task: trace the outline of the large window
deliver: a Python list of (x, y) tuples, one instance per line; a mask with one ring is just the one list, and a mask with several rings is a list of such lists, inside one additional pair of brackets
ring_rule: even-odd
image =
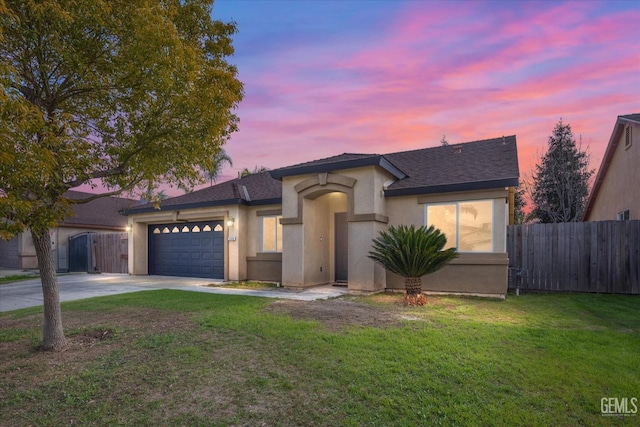
[(425, 222), (428, 226), (433, 225), (444, 233), (448, 239), (445, 248), (456, 248), (461, 252), (493, 252), (492, 232), (493, 200), (481, 200), (473, 201), (442, 203), (425, 205)]
[(282, 252), (282, 226), (280, 222), (281, 216), (262, 216), (262, 245), (261, 252)]

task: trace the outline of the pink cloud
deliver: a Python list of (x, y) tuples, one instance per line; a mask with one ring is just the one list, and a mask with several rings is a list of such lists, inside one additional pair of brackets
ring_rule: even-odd
[(546, 147), (548, 136), (560, 117), (572, 125), (576, 138), (581, 134), (597, 158), (603, 151), (617, 115), (638, 112), (640, 54), (637, 41), (640, 33), (635, 24), (640, 20), (640, 11), (610, 12), (601, 16), (592, 17), (602, 5), (591, 2), (553, 3), (524, 3), (508, 8), (497, 7), (498, 3), (434, 3), (413, 2), (402, 4), (383, 26), (371, 30), (371, 39), (346, 40), (340, 44), (310, 44), (305, 40), (284, 45), (272, 59), (244, 74), (247, 96), (240, 109), (240, 132), (234, 136), (226, 148), (234, 160), (234, 167), (223, 172), (232, 178), (239, 169), (260, 165), (274, 168), (346, 152), (388, 152), (438, 145), (443, 133), (451, 143), (516, 134), (519, 142), (521, 172), (528, 172)]

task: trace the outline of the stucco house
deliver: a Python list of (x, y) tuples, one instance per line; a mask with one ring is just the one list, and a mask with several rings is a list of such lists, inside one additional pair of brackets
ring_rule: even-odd
[[(69, 237), (88, 232), (125, 232), (127, 225), (127, 219), (121, 215), (119, 211), (131, 208), (134, 201), (127, 199), (115, 197), (105, 197), (96, 199), (88, 203), (72, 205), (72, 214), (56, 227), (49, 230), (51, 238), (53, 257), (57, 271), (67, 271), (69, 266), (68, 251), (68, 245)], [(0, 268), (23, 269), (37, 269), (38, 266), (34, 244), (30, 233), (26, 232), (19, 234), (8, 241), (0, 240)], [(85, 199), (96, 194), (70, 190), (64, 195), (73, 200)]]
[(618, 220), (640, 220), (640, 113), (618, 116), (588, 200), (583, 219), (585, 221)]
[(298, 289), (328, 283), (344, 283), (352, 293), (366, 293), (405, 288), (402, 279), (386, 271), (367, 257), (373, 239), (390, 225), (409, 224), (434, 224), (448, 235), (448, 245), (457, 247), (461, 255), (442, 270), (424, 278), (425, 291), (503, 296), (507, 288), (506, 226), (513, 221), (513, 190), (518, 184), (519, 173), (515, 135), (485, 140), (388, 154), (345, 154), (239, 178), (197, 191), (162, 201), (159, 209), (149, 206), (138, 206), (126, 212), (130, 228), (129, 245), (129, 273), (137, 275), (147, 274), (204, 277), (229, 280), (268, 280), (281, 282), (284, 287)]

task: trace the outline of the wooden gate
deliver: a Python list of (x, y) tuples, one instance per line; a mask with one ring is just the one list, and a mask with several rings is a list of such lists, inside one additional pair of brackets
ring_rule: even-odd
[(128, 273), (128, 233), (83, 233), (69, 238), (69, 271), (73, 272), (106, 273), (120, 273), (124, 274)]

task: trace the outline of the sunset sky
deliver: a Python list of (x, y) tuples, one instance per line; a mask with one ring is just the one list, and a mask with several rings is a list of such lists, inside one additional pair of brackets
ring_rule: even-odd
[(216, 0), (213, 18), (237, 23), (239, 32), (234, 39), (236, 54), (229, 60), (238, 66), (240, 79), (245, 85), (245, 98), (237, 111), (241, 127), (225, 147), (233, 162), (233, 169), (225, 165), (220, 181), (236, 177), (239, 170), (263, 165), (271, 169), (346, 152), (385, 153), (439, 145), (443, 134), (450, 144), (515, 134), (518, 142), (521, 174), (528, 173), (544, 151), (551, 131), (560, 118), (571, 125), (576, 138), (592, 153), (594, 169), (598, 167), (618, 114), (640, 113), (640, 1), (534, 1), (296, 1)]

